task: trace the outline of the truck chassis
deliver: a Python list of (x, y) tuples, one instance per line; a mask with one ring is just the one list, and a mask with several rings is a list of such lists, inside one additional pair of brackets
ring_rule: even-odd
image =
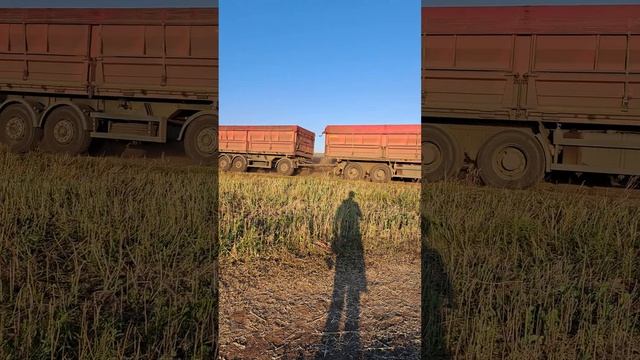
[(217, 112), (211, 102), (178, 102), (169, 100), (94, 98), (63, 96), (52, 96), (44, 94), (20, 94), (1, 92), (0, 97), (0, 141), (8, 146), (11, 151), (21, 153), (33, 150), (38, 147), (44, 151), (56, 153), (79, 154), (87, 151), (93, 138), (142, 142), (165, 143), (169, 140), (183, 141), (186, 154), (199, 164), (212, 163), (216, 160), (217, 138)]

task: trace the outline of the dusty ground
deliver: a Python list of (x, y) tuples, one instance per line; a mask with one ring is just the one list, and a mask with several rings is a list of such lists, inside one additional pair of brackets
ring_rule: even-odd
[[(221, 265), (220, 314), (221, 358), (229, 359), (418, 359), (420, 346), (420, 267), (417, 255), (410, 258), (397, 256), (393, 258), (379, 258), (369, 257), (365, 259), (366, 283), (361, 276), (348, 275), (361, 272), (344, 271), (337, 281), (338, 292), (345, 288), (346, 303), (342, 312), (338, 302), (331, 303), (334, 296), (334, 277), (340, 266), (335, 264), (330, 270), (327, 263), (321, 258), (284, 261), (264, 260), (247, 263), (223, 261)], [(332, 310), (334, 315), (342, 315), (336, 333), (333, 325), (326, 325), (327, 315)]]

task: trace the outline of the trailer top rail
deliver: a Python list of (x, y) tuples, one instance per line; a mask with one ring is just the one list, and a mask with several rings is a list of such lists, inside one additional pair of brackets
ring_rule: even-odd
[(73, 8), (0, 8), (0, 23), (32, 23), (89, 25), (98, 23), (106, 25), (115, 24), (125, 24), (156, 25), (160, 24), (171, 25), (217, 25), (217, 8), (129, 8), (125, 9), (119, 8), (89, 8), (85, 9)]
[(640, 5), (572, 5), (570, 6), (497, 6), (441, 7), (423, 7), (422, 33), (434, 35), (457, 34), (495, 35), (500, 34), (576, 34), (576, 29), (580, 29), (580, 34), (604, 35), (609, 34), (640, 34)]

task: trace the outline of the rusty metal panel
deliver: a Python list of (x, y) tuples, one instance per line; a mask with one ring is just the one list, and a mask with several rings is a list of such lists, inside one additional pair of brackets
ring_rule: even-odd
[(313, 155), (315, 142), (315, 133), (298, 126), (219, 126), (219, 151), (223, 153), (233, 153), (288, 156), (298, 156), (311, 159)]
[[(632, 67), (634, 59), (629, 58), (627, 65), (627, 45), (631, 40), (631, 35), (531, 35), (535, 50), (532, 55), (530, 77), (523, 90), (527, 92), (527, 102), (522, 107), (530, 112), (579, 114), (587, 116), (598, 115), (627, 117), (632, 114), (636, 103), (630, 104), (630, 90), (629, 81), (638, 75), (631, 73), (631, 69), (627, 70), (627, 66)], [(638, 118), (629, 118), (629, 121), (638, 122)]]
[(95, 78), (96, 94), (108, 94), (131, 93), (143, 96), (165, 97), (183, 94), (188, 96), (204, 98), (215, 96), (211, 85), (217, 83), (217, 26), (193, 25), (188, 26), (178, 25), (155, 26), (137, 25), (96, 25), (94, 29), (95, 37), (93, 53), (97, 53), (96, 73)]
[(85, 25), (7, 23), (0, 23), (0, 89), (36, 91), (52, 91), (79, 94), (85, 93), (87, 86), (89, 26)]
[(103, 24), (131, 24), (154, 25), (162, 24), (181, 25), (207, 25), (213, 22), (217, 25), (218, 8), (91, 8), (0, 8), (0, 23), (29, 23), (52, 24), (82, 24), (86, 25)]
[(330, 158), (368, 160), (420, 162), (421, 156), (421, 127), (417, 125), (330, 125), (325, 128), (325, 155)]
[(468, 7), (422, 7), (422, 34), (462, 34), (501, 35), (522, 34), (615, 34), (640, 33), (640, 19), (638, 15), (640, 5), (566, 5), (562, 6), (490, 6)]
[(496, 35), (464, 35), (452, 34), (444, 35), (423, 36), (423, 74), (422, 78), (423, 96), (423, 102), (435, 109), (456, 109), (462, 111), (500, 111), (501, 115), (506, 114), (515, 106), (515, 89), (513, 85), (515, 40), (514, 36)]
[(304, 157), (308, 158), (312, 158), (315, 152), (315, 133), (300, 127), (297, 127), (297, 139), (296, 150), (298, 154)]
[(0, 90), (35, 92), (50, 92), (91, 96), (95, 95), (150, 98), (209, 100), (217, 100), (218, 66), (218, 8), (201, 9), (0, 9)]
[(640, 93), (640, 6), (518, 6), (514, 7), (423, 8), (422, 62), (423, 116), (438, 117), (535, 120), (614, 124), (640, 125), (640, 101), (635, 99)]

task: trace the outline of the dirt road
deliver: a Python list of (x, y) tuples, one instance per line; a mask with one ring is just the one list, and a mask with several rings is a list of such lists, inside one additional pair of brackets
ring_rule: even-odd
[(418, 359), (420, 351), (420, 260), (415, 255), (411, 257), (367, 257), (363, 269), (341, 269), (337, 262), (330, 269), (327, 262), (319, 258), (286, 261), (264, 260), (248, 263), (223, 260), (221, 266), (220, 303), (220, 319), (221, 353), (223, 359)]

